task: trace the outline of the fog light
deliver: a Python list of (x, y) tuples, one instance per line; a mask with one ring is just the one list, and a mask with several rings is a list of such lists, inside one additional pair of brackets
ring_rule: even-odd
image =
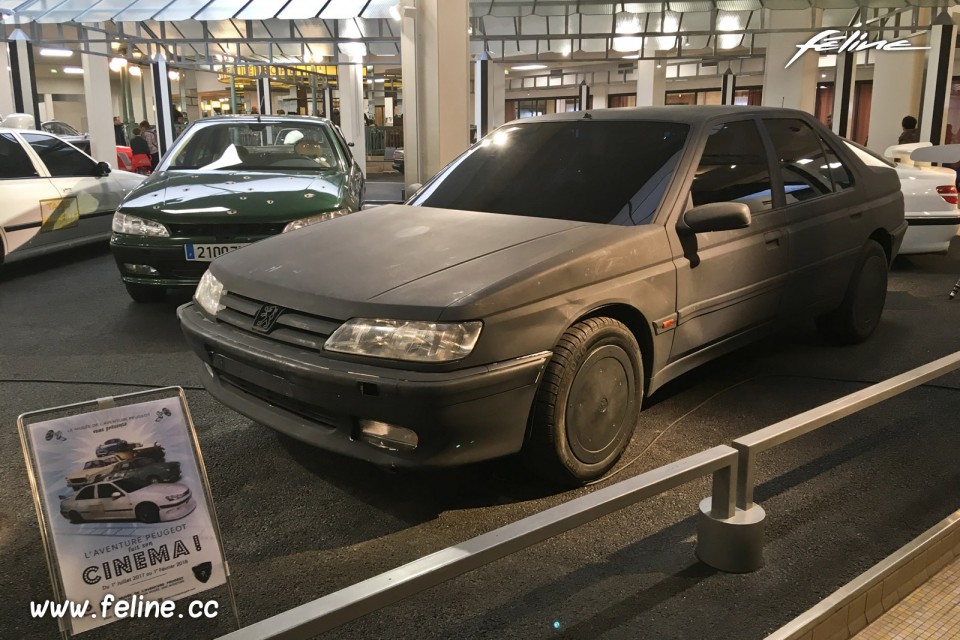
[(376, 447), (393, 451), (413, 451), (418, 445), (418, 435), (412, 430), (382, 422), (370, 420), (360, 420), (361, 438), (367, 443)]
[(129, 272), (140, 275), (157, 275), (160, 273), (156, 269), (148, 265), (124, 263), (124, 268)]

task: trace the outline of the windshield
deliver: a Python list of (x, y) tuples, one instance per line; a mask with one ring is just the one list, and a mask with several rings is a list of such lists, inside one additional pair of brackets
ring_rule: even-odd
[(320, 171), (343, 170), (345, 162), (333, 139), (330, 127), (324, 122), (220, 122), (202, 123), (188, 130), (183, 141), (176, 145), (167, 158), (160, 165), (159, 170), (176, 169), (208, 171), (221, 169), (245, 171)]
[(496, 130), (471, 148), (439, 174), (410, 204), (424, 206), (589, 222), (630, 225), (650, 222), (659, 206), (668, 183), (674, 172), (689, 129), (685, 124), (665, 122), (581, 119), (510, 124)]

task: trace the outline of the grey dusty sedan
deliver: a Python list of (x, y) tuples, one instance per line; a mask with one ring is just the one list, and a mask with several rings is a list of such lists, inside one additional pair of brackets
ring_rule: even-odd
[(809, 314), (826, 337), (838, 343), (866, 340), (881, 321), (889, 267), (906, 231), (899, 180), (891, 168), (866, 166), (839, 139), (804, 112), (779, 109), (680, 106), (558, 114), (509, 123), (485, 137), (440, 172), (406, 204), (369, 209), (258, 243), (214, 261), (197, 290), (194, 302), (178, 309), (183, 331), (203, 364), (203, 384), (221, 402), (257, 421), (316, 446), (391, 466), (450, 466), (522, 452), (535, 468), (561, 482), (575, 485), (602, 475), (614, 465), (639, 425), (643, 399), (673, 378), (764, 333), (784, 318)]

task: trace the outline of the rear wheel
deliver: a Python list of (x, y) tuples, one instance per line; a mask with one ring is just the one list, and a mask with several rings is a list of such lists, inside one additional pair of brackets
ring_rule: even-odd
[(875, 241), (869, 239), (863, 248), (860, 259), (850, 279), (843, 302), (838, 308), (816, 318), (816, 325), (821, 334), (830, 341), (839, 344), (853, 344), (863, 342), (872, 334), (878, 325), (884, 307), (887, 288), (888, 268), (887, 257), (882, 247)]
[(537, 471), (549, 479), (567, 485), (579, 485), (602, 476), (614, 465), (629, 442), (638, 421), (644, 386), (642, 359), (636, 339), (627, 327), (615, 319), (601, 317), (587, 319), (572, 326), (562, 336), (546, 369), (535, 399), (531, 421), (531, 435), (524, 452)]
[(148, 285), (128, 283), (124, 283), (127, 291), (131, 298), (138, 303), (152, 303), (164, 301), (166, 295), (166, 291), (164, 287)]

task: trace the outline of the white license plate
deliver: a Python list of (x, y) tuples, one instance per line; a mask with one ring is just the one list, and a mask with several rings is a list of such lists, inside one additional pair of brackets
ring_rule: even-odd
[(228, 244), (196, 244), (190, 243), (184, 245), (186, 261), (196, 261), (209, 262), (219, 257), (237, 249), (247, 246), (250, 243)]

